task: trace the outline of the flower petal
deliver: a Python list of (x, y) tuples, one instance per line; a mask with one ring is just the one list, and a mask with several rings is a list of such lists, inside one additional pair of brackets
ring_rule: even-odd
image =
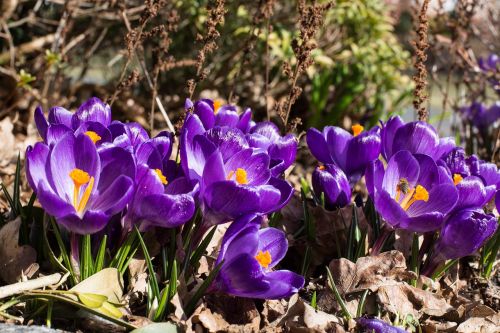
[(314, 157), (319, 161), (323, 163), (334, 163), (330, 155), (326, 139), (323, 133), (318, 130), (314, 128), (310, 128), (307, 132), (306, 137), (308, 147)]
[(380, 190), (375, 192), (374, 201), (375, 206), (377, 210), (387, 223), (396, 228), (407, 219), (408, 215), (394, 199), (384, 190)]
[(269, 251), (272, 260), (267, 269), (269, 269), (277, 265), (284, 257), (288, 249), (288, 244), (285, 233), (283, 231), (273, 228), (265, 228), (258, 231), (258, 251), (264, 252)]
[(421, 153), (433, 156), (435, 150), (439, 143), (439, 138), (434, 128), (428, 123), (420, 121), (408, 123), (399, 128), (396, 132), (392, 146), (392, 153), (394, 154), (402, 150), (406, 150), (414, 154)]
[(186, 194), (171, 195), (165, 194), (153, 194), (145, 197), (142, 201), (139, 209), (141, 217), (154, 225), (166, 228), (172, 228), (181, 225), (189, 220), (194, 215), (195, 209), (194, 199), (190, 195)]
[(392, 157), (393, 153), (392, 149), (394, 138), (398, 129), (404, 125), (404, 121), (399, 116), (395, 116), (390, 118), (382, 127), (381, 132), (381, 138), (383, 145), (382, 149), (382, 153), (386, 160), (387, 161)]
[(73, 113), (70, 111), (62, 107), (57, 106), (52, 108), (49, 111), (48, 118), (49, 124), (60, 124), (64, 125), (69, 128), (73, 127), (72, 126), (72, 119)]
[(399, 151), (391, 157), (387, 166), (383, 181), (382, 186), (389, 194), (393, 199), (396, 195), (397, 187), (400, 181), (405, 178), (411, 187), (415, 187), (418, 177), (420, 168), (417, 159), (408, 151)]
[(428, 213), (435, 212), (440, 213), (444, 215), (450, 212), (454, 207), (457, 202), (458, 198), (458, 192), (453, 184), (441, 184), (433, 187), (428, 191), (429, 197), (427, 202), (423, 201), (417, 201), (412, 204), (407, 211), (408, 215), (411, 217), (417, 216)]
[(428, 212), (430, 213), (425, 213), (417, 216), (413, 216), (408, 218), (401, 223), (399, 227), (409, 231), (422, 233), (434, 231), (440, 228), (444, 221), (444, 215), (438, 212)]
[(43, 112), (42, 108), (39, 106), (35, 108), (34, 116), (34, 120), (38, 131), (45, 143), (46, 141), (47, 132), (49, 124), (46, 119)]
[(119, 175), (110, 186), (103, 191), (96, 195), (89, 208), (96, 211), (102, 211), (109, 216), (116, 214), (125, 208), (132, 198), (134, 191), (134, 183), (132, 179), (124, 175)]
[(44, 144), (38, 141), (33, 147), (29, 146), (26, 152), (26, 172), (28, 181), (32, 189), (36, 192), (38, 187), (39, 182), (43, 180), (46, 181), (48, 180), (46, 169), (47, 169), (49, 153), (49, 148)]

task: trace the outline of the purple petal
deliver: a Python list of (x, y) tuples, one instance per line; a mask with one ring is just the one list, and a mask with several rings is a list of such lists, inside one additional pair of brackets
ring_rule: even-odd
[[(228, 247), (232, 244), (234, 239), (242, 232), (247, 232), (256, 235), (261, 225), (263, 220), (262, 216), (254, 214), (248, 214), (238, 218), (231, 224), (224, 234), (216, 264), (218, 264), (225, 258)], [(251, 250), (248, 250), (249, 253), (256, 253), (257, 249), (257, 242), (253, 242)], [(237, 246), (235, 249), (231, 249), (231, 252), (239, 251)]]
[(274, 144), (270, 146), (268, 151), (271, 158), (275, 160), (282, 160), (283, 162), (279, 168), (273, 167), (272, 173), (275, 177), (283, 172), (291, 165), (295, 162), (296, 155), (298, 142), (294, 135), (289, 134), (277, 140)]
[(402, 221), (399, 227), (406, 230), (416, 232), (422, 233), (434, 231), (440, 228), (444, 221), (444, 215), (438, 212), (430, 212), (415, 216), (410, 217)]
[(397, 130), (404, 125), (403, 121), (399, 116), (395, 116), (390, 118), (382, 127), (381, 133), (382, 147), (382, 152), (387, 162), (391, 158), (393, 154), (392, 148), (394, 140), (395, 135)]
[(369, 131), (362, 133), (351, 139), (348, 143), (347, 149), (345, 153), (345, 171), (349, 177), (356, 176), (350, 182), (357, 182), (364, 172), (367, 164), (376, 159), (377, 159), (380, 153), (381, 141), (378, 126)]
[(222, 126), (235, 127), (237, 126), (239, 121), (239, 117), (236, 111), (231, 107), (227, 106), (222, 106), (224, 107), (220, 107), (215, 116), (215, 125), (218, 126)]
[(330, 164), (334, 162), (333, 161), (330, 155), (327, 143), (324, 134), (314, 128), (310, 128), (307, 132), (306, 136), (307, 144), (313, 156), (319, 161), (326, 164)]
[(257, 298), (270, 299), (279, 299), (283, 298), (288, 297), (298, 292), (303, 286), (305, 281), (303, 277), (293, 272), (285, 270), (280, 270), (267, 273), (265, 278), (269, 283), (271, 287), (268, 292), (262, 293)]
[(225, 181), (227, 176), (225, 172), (224, 164), (223, 163), (222, 156), (219, 151), (215, 151), (206, 161), (203, 171), (202, 182), (202, 191), (213, 183), (219, 181)]
[(254, 221), (249, 221), (248, 224), (240, 226), (241, 230), (232, 237), (231, 238), (230, 242), (225, 244), (226, 245), (223, 258), (229, 265), (232, 260), (236, 258), (242, 254), (248, 254), (254, 257), (257, 253), (259, 248), (259, 237), (258, 230), (260, 226), (258, 223), (251, 223)]
[(109, 106), (98, 98), (92, 97), (81, 105), (74, 115), (72, 117), (72, 126), (75, 130), (79, 127), (81, 123), (88, 121), (98, 122), (107, 127), (111, 124), (111, 110)]
[(69, 128), (73, 127), (72, 126), (72, 121), (73, 113), (62, 107), (57, 106), (52, 108), (49, 111), (48, 118), (49, 124), (60, 124), (64, 125)]
[(370, 333), (406, 333), (407, 331), (403, 329), (393, 326), (379, 319), (375, 318), (366, 318), (362, 317), (357, 319), (356, 320), (358, 324), (364, 330), (361, 332)]
[(68, 133), (72, 133), (73, 131), (69, 128), (66, 126), (62, 124), (57, 124), (53, 125), (50, 125), (48, 129), (46, 134), (46, 138), (45, 142), (50, 146), (52, 146), (56, 144), (63, 137)]
[(239, 124), (238, 122), (237, 128), (241, 130), (245, 134), (249, 132), (250, 128), (250, 123), (252, 115), (252, 112), (250, 108), (247, 108), (244, 112), (240, 117)]
[(268, 121), (264, 121), (266, 122), (261, 122), (254, 126), (250, 132), (250, 133), (254, 134), (258, 134), (263, 136), (269, 139), (273, 143), (279, 140), (281, 137), (278, 127), (272, 122)]
[(98, 193), (97, 195), (90, 205), (89, 209), (97, 211), (102, 211), (109, 216), (113, 215), (123, 210), (130, 201), (134, 192), (134, 183), (132, 179), (124, 175), (119, 175), (110, 186), (106, 188), (103, 192)]
[(99, 145), (105, 142), (111, 142), (112, 140), (112, 135), (109, 129), (102, 124), (97, 122), (89, 121), (87, 122), (81, 123), (80, 127), (75, 131), (75, 135), (78, 135), (82, 133), (84, 134), (88, 131), (90, 131), (94, 132), (100, 136), (101, 138), (100, 140), (96, 142), (96, 145)]
[(47, 131), (49, 125), (44, 115), (42, 108), (39, 105), (35, 110), (34, 117), (35, 123), (38, 131), (45, 143), (46, 141)]
[(102, 212), (88, 210), (82, 218), (75, 214), (71, 214), (61, 218), (57, 219), (57, 222), (64, 226), (65, 228), (74, 233), (83, 235), (96, 233), (104, 229), (111, 218)]
[(284, 257), (288, 249), (288, 244), (285, 233), (283, 231), (273, 228), (265, 228), (258, 231), (258, 251), (264, 252), (269, 251), (272, 260), (268, 267), (270, 269), (278, 264)]
[(214, 113), (213, 102), (212, 102), (208, 100), (201, 100), (194, 103), (194, 114), (198, 116), (201, 121), (203, 125), (204, 129), (209, 129), (213, 127), (215, 123), (215, 117)]
[[(347, 154), (348, 150), (348, 146), (350, 141), (353, 137), (350, 133), (338, 127), (326, 126), (323, 133), (326, 133), (327, 143), (330, 155), (334, 163), (338, 165), (342, 169), (346, 172), (346, 162), (348, 158)], [(349, 159), (353, 158), (349, 155)], [(359, 158), (359, 156), (356, 157)]]
[(247, 175), (248, 185), (262, 185), (267, 183), (270, 177), (269, 164), (269, 156), (263, 153), (253, 154), (253, 149), (246, 149), (240, 151), (232, 156), (226, 163), (225, 168), (227, 172), (235, 172), (239, 168), (244, 169)]
[(384, 190), (380, 190), (375, 192), (374, 201), (375, 206), (377, 210), (380, 214), (391, 226), (396, 227), (408, 218), (407, 214), (397, 202)]
[(45, 181), (48, 179), (46, 170), (48, 163), (49, 149), (44, 143), (38, 142), (33, 147), (29, 146), (26, 152), (26, 172), (28, 181), (32, 189), (36, 192), (40, 181)]
[(271, 288), (270, 283), (264, 279), (263, 273), (260, 265), (255, 258), (248, 254), (242, 254), (230, 263), (224, 264), (215, 282), (215, 288), (229, 294), (242, 297), (257, 297)]
[(99, 153), (101, 164), (101, 170), (99, 183), (96, 185), (99, 192), (105, 191), (114, 181), (118, 176), (123, 175), (135, 180), (136, 169), (133, 157), (130, 152), (122, 148), (116, 147), (111, 148)]
[(415, 187), (415, 184), (418, 178), (420, 168), (418, 162), (415, 157), (413, 157), (411, 153), (407, 151), (399, 151), (391, 157), (387, 166), (384, 178), (381, 186), (388, 192), (391, 197), (395, 197), (398, 185), (401, 179), (405, 179), (411, 187)]
[(162, 131), (152, 139), (151, 140), (156, 147), (160, 154), (162, 159), (169, 159), (172, 151), (173, 134), (167, 131)]
[(431, 156), (436, 160), (441, 158), (451, 152), (456, 146), (455, 139), (452, 137), (447, 137), (439, 139), (438, 145), (436, 149)]
[(286, 181), (282, 179), (271, 177), (268, 183), (268, 184), (272, 186), (280, 192), (280, 198), (275, 206), (269, 209), (269, 210), (265, 212), (268, 213), (276, 211), (284, 207), (290, 200), (294, 192), (294, 190), (292, 186)]
[(216, 127), (211, 129), (206, 132), (206, 137), (217, 147), (218, 147), (222, 154), (223, 160), (226, 161), (232, 156), (241, 150), (249, 147), (244, 135), (241, 131), (235, 128), (221, 127)]
[(312, 175), (312, 184), (315, 194), (319, 199), (324, 192), (325, 204), (326, 209), (332, 209), (336, 207), (344, 207), (351, 201), (351, 191), (349, 183), (345, 174), (341, 169), (332, 164), (325, 165), (323, 170), (319, 168), (315, 169)]
[(396, 132), (392, 146), (392, 153), (394, 154), (402, 150), (406, 150), (414, 154), (418, 153), (433, 156), (435, 150), (439, 143), (439, 138), (434, 128), (426, 122), (416, 121), (401, 126)]
[(463, 179), (456, 187), (459, 195), (459, 199), (453, 211), (457, 211), (466, 208), (472, 208), (470, 209), (481, 208), (487, 204), (488, 200), (487, 193), (482, 181), (479, 177), (474, 176), (470, 176)]
[(139, 211), (142, 218), (153, 224), (161, 227), (170, 228), (176, 227), (186, 222), (194, 215), (195, 209), (194, 199), (190, 195), (184, 194), (175, 195), (161, 194), (154, 194), (145, 197), (143, 201), (141, 202)]
[(419, 164), (419, 175), (417, 183), (422, 186), (428, 190), (435, 185), (440, 183), (440, 174), (437, 166), (433, 159), (430, 156), (421, 154), (415, 154), (414, 156)]
[(385, 172), (383, 164), (381, 160), (376, 160), (368, 164), (365, 174), (366, 185), (368, 192), (372, 197), (376, 190), (380, 189), (382, 187), (382, 183), (384, 176)]
[(410, 217), (418, 216), (427, 213), (436, 212), (440, 213), (444, 215), (451, 211), (457, 202), (458, 198), (458, 192), (453, 184), (441, 184), (428, 189), (429, 197), (427, 202), (422, 200), (414, 202), (409, 208), (407, 212)]
[(136, 159), (138, 164), (144, 164), (153, 169), (162, 169), (163, 163), (163, 159), (154, 142), (150, 141), (145, 142), (140, 144), (136, 151)]
[(64, 216), (70, 214), (75, 213), (75, 208), (67, 201), (62, 198), (54, 192), (50, 186), (45, 180), (41, 180), (38, 184), (37, 193), (37, 197), (41, 205), (48, 214), (57, 217)]

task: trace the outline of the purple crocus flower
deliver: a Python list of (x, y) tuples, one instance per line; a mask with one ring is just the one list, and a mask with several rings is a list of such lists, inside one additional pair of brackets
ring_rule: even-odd
[(470, 106), (464, 107), (460, 109), (463, 117), (478, 129), (483, 130), (487, 129), (491, 126), (495, 124), (500, 118), (500, 103), (498, 102), (495, 103), (488, 108), (485, 104), (477, 102), (473, 102)]
[(193, 108), (193, 114), (197, 116), (200, 120), (204, 129), (208, 130), (216, 126), (226, 126), (238, 129), (245, 133), (255, 124), (251, 122), (251, 110), (247, 108), (242, 115), (239, 116), (235, 106), (229, 105), (224, 105), (221, 100), (202, 99), (193, 103), (187, 98), (186, 103), (187, 109)]
[(395, 116), (390, 118), (387, 122), (382, 124), (381, 136), (382, 140), (382, 153), (386, 160), (390, 160), (393, 155), (400, 151), (405, 150), (413, 154), (424, 154), (432, 157), (435, 161), (451, 151), (456, 146), (453, 137), (440, 138), (433, 126), (425, 122), (421, 121), (410, 122), (405, 124), (399, 116)]
[(61, 107), (54, 107), (49, 110), (48, 119), (45, 118), (43, 111), (40, 107), (36, 108), (34, 117), (39, 132), (45, 143), (49, 145), (53, 145), (67, 133), (73, 132), (77, 135), (84, 132), (98, 147), (106, 142), (110, 142), (112, 137), (108, 127), (111, 123), (111, 110), (109, 106), (97, 98), (93, 97), (81, 105), (75, 113), (73, 113)]
[(311, 152), (316, 158), (320, 162), (324, 164), (334, 164), (343, 170), (352, 185), (358, 181), (364, 173), (366, 165), (379, 157), (381, 146), (381, 142), (379, 132), (380, 128), (376, 127), (363, 133), (363, 127), (359, 125), (352, 126), (353, 134), (352, 134), (338, 127), (328, 126), (324, 128), (322, 132), (314, 128), (310, 128), (307, 132), (307, 143)]
[(500, 185), (500, 171), (494, 163), (484, 162), (486, 161), (480, 160), (477, 156), (473, 155), (466, 159), (466, 163), (468, 164), (471, 174), (478, 177), (482, 180), (488, 191), (495, 191)]
[(486, 58), (482, 57), (478, 59), (478, 64), (481, 70), (485, 72), (494, 72), (499, 71), (500, 59), (497, 54), (491, 54)]
[(199, 118), (195, 115), (189, 115), (186, 119), (181, 137), (181, 163), (185, 175), (191, 180), (200, 183), (199, 199), (204, 213), (204, 220), (208, 226), (219, 223), (227, 222), (237, 217), (251, 213), (259, 213), (264, 214), (281, 209), (289, 200), (293, 192), (292, 187), (285, 181), (279, 178), (272, 177), (270, 166), (271, 159), (267, 153), (249, 146), (243, 133), (238, 128), (222, 127), (215, 127), (205, 131)]
[(250, 133), (246, 136), (250, 146), (256, 148), (261, 151), (267, 152), (271, 159), (271, 172), (273, 176), (278, 176), (286, 170), (295, 160), (297, 149), (297, 140), (295, 136), (291, 134), (281, 136), (278, 128), (273, 122), (260, 122), (251, 128)]
[(136, 192), (125, 217), (125, 223), (129, 228), (132, 223), (140, 224), (141, 229), (146, 229), (149, 225), (169, 228), (176, 227), (186, 222), (193, 216), (195, 209), (194, 197), (198, 187), (192, 185), (190, 181), (182, 176), (182, 171), (175, 161), (169, 160), (172, 150), (172, 144), (173, 136), (167, 132), (161, 132), (155, 138), (146, 140), (137, 146), (135, 154), (137, 163)]
[(286, 236), (282, 231), (274, 228), (266, 228), (259, 230), (263, 218), (255, 215), (246, 215), (236, 220), (227, 230), (223, 238), (220, 251), (216, 264), (223, 262), (221, 269), (212, 286), (212, 290), (223, 292), (234, 296), (265, 299), (278, 299), (291, 296), (304, 286), (304, 278), (296, 273), (285, 270), (272, 270), (284, 257), (288, 248)]
[(189, 99), (187, 105), (189, 110), (192, 104), (193, 112), (193, 116), (199, 120), (197, 133), (213, 130), (219, 127), (228, 127), (246, 134), (246, 140), (250, 147), (257, 148), (258, 150), (267, 152), (271, 159), (271, 172), (273, 176), (277, 177), (289, 167), (295, 160), (297, 145), (297, 141), (294, 135), (290, 134), (281, 137), (278, 127), (273, 122), (263, 122), (256, 124), (251, 121), (252, 111), (248, 108), (239, 116), (235, 106), (229, 105), (223, 105), (221, 101), (217, 100), (202, 99), (194, 103), (194, 105)]
[(448, 217), (441, 231), (428, 264), (423, 273), (425, 275), (431, 275), (436, 268), (442, 263), (449, 259), (456, 259), (473, 254), (478, 249), (484, 244), (487, 239), (493, 235), (497, 228), (498, 222), (493, 214), (485, 214), (482, 210), (476, 209), (467, 209), (456, 212)]
[(495, 205), (498, 213), (500, 214), (500, 189), (498, 190), (497, 191), (495, 197)]
[(449, 176), (444, 174), (430, 156), (419, 154), (412, 154), (408, 151), (403, 150), (398, 152), (391, 157), (385, 170), (383, 163), (378, 159), (367, 167), (366, 178), (367, 189), (374, 200), (376, 209), (390, 226), (417, 232), (426, 232), (435, 230), (441, 227), (445, 217), (454, 207), (458, 198), (458, 192)]
[(316, 197), (320, 198), (324, 192), (325, 208), (329, 209), (333, 209), (337, 207), (343, 207), (350, 203), (351, 195), (351, 191), (349, 183), (346, 176), (343, 171), (333, 164), (325, 164), (314, 169), (312, 176), (312, 185)]
[(373, 333), (406, 333), (406, 330), (398, 327), (393, 326), (377, 318), (372, 318), (362, 317), (357, 319), (356, 320), (357, 324), (361, 327), (362, 331), (360, 332)]
[(135, 165), (132, 155), (121, 148), (115, 147), (99, 154), (95, 145), (88, 135), (80, 134), (76, 136), (71, 132), (66, 134), (51, 147), (39, 142), (33, 147), (28, 147), (26, 155), (27, 162), (26, 167), (28, 181), (36, 193), (42, 206), (48, 214), (54, 216), (58, 222), (72, 232), (79, 234), (91, 234), (102, 230), (113, 215), (122, 211), (129, 202), (134, 191)]

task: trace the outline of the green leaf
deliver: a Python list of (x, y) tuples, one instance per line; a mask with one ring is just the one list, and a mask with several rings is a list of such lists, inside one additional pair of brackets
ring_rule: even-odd
[(108, 299), (106, 296), (98, 294), (90, 293), (76, 293), (77, 296), (80, 301), (85, 305), (91, 308), (100, 308), (103, 304)]
[(98, 311), (107, 315), (118, 319), (122, 317), (123, 315), (121, 311), (114, 305), (109, 302), (105, 301), (102, 305), (98, 310)]

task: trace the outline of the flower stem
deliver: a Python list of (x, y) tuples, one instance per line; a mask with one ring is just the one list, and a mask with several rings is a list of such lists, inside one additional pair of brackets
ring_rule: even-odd
[(381, 229), (381, 233), (380, 235), (375, 242), (372, 248), (372, 250), (370, 254), (371, 256), (375, 256), (379, 254), (388, 238), (392, 233), (393, 231), (394, 230), (386, 225)]

